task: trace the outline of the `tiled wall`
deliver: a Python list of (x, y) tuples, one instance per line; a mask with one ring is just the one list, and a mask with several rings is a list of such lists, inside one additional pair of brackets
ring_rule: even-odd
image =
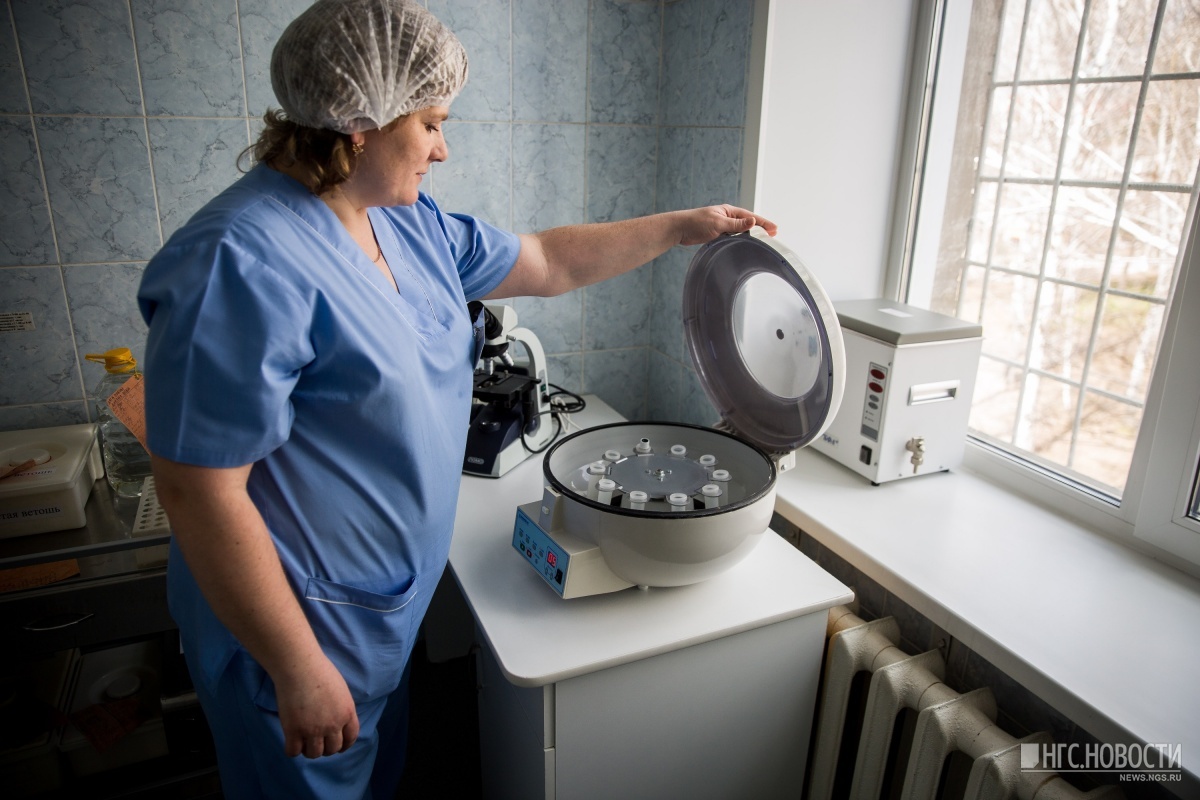
[[(274, 100), (268, 76), (269, 51), (282, 28), (309, 0), (10, 0), (0, 7), (0, 387), (0, 430), (67, 424), (89, 419), (86, 396), (101, 377), (102, 367), (83, 361), (84, 354), (127, 345), (140, 355), (146, 333), (133, 299), (144, 263), (188, 216), (238, 175), (234, 159), (257, 132), (257, 121)], [(752, 0), (426, 0), (430, 9), (459, 34), (471, 58), (471, 81), (455, 104), (447, 132), (452, 159), (436, 166), (426, 187), (446, 209), (472, 213), (519, 232), (738, 199)], [(679, 248), (655, 263), (607, 283), (551, 299), (519, 298), (513, 304), (551, 356), (551, 380), (567, 389), (597, 393), (626, 415), (711, 423), (713, 415), (688, 366), (679, 319), (682, 276), (691, 253)]]
[[(664, 7), (662, 71), (657, 180), (657, 211), (739, 201), (753, 1), (687, 0)], [(682, 289), (687, 266), (697, 247), (673, 249), (655, 262), (652, 277), (649, 335), (649, 381), (646, 410), (648, 418), (710, 425), (718, 418), (699, 383), (686, 350), (681, 319)]]

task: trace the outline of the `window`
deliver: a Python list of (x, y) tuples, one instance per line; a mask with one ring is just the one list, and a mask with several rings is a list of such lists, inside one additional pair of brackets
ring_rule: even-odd
[[(925, 25), (928, 65), (924, 89), (913, 94), (909, 140), (915, 178), (901, 199), (908, 225), (897, 246), (904, 272), (896, 289), (907, 302), (983, 324), (985, 339), (970, 422), (972, 440), (1026, 477), (1036, 475), (1119, 520), (1152, 542), (1200, 564), (1200, 498), (1197, 494), (1198, 389), (1190, 343), (1200, 344), (1200, 329), (1184, 308), (1200, 308), (1200, 268), (1186, 281), (1194, 255), (1200, 137), (1200, 0), (945, 0)], [(1165, 524), (1172, 533), (1165, 539), (1149, 531)]]

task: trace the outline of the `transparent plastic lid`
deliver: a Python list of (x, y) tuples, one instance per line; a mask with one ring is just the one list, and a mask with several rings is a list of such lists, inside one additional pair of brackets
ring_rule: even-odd
[(683, 291), (683, 322), (690, 354), (705, 392), (728, 426), (739, 435), (772, 453), (804, 446), (820, 435), (836, 415), (844, 388), (845, 356), (839, 320), (825, 291), (793, 252), (758, 228), (748, 233), (722, 237), (702, 247), (691, 262)]

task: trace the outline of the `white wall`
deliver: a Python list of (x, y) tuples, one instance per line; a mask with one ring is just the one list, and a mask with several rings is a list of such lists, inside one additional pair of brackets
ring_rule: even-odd
[(781, 240), (797, 253), (834, 300), (876, 297), (882, 294), (904, 98), (913, 2), (896, 0), (758, 0), (768, 4), (761, 115), (752, 208), (779, 223)]

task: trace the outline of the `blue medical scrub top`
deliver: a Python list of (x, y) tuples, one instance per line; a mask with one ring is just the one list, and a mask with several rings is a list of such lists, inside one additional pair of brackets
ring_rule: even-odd
[[(260, 164), (198, 212), (148, 264), (139, 291), (140, 308), (149, 328), (145, 362), (148, 447), (165, 459), (206, 467), (234, 467), (253, 463), (248, 488), (274, 539), (285, 571), (327, 655), (341, 670), (357, 702), (383, 697), (396, 686), (448, 556), (468, 424), (475, 350), (467, 301), (485, 296), (508, 275), (520, 249), (517, 237), (469, 217), (443, 213), (424, 193), (413, 206), (369, 210), (376, 234), (400, 290), (396, 292), (324, 203), (293, 179)], [(204, 681), (216, 682), (238, 644), (217, 620), (173, 546), (168, 575), (170, 608), (187, 641), (198, 643)], [(275, 700), (269, 685), (259, 698), (269, 707)]]

